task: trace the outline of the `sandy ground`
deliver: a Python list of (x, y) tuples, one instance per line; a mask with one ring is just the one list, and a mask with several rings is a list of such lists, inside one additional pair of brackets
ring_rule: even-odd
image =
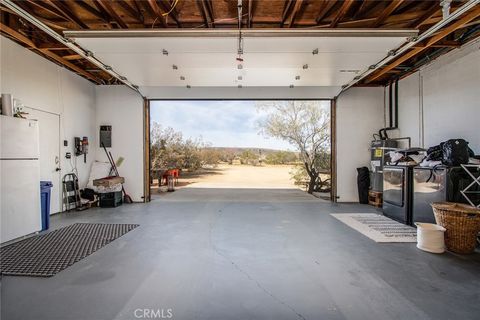
[(294, 166), (284, 165), (271, 166), (267, 165), (260, 166), (238, 165), (220, 165), (212, 169), (204, 169), (196, 173), (185, 173), (180, 175), (179, 182), (176, 188), (245, 188), (268, 189), (298, 189), (291, 179), (290, 172)]

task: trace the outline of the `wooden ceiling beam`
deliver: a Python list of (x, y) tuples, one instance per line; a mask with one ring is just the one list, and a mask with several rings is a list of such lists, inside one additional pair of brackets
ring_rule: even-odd
[(404, 0), (394, 0), (390, 2), (390, 3), (387, 7), (381, 14), (376, 20), (373, 25), (374, 28), (376, 28), (380, 26), (385, 20), (388, 17), (397, 9), (404, 3)]
[(111, 4), (114, 3), (107, 0), (95, 0), (98, 5), (102, 7), (108, 14), (121, 28), (128, 29), (128, 26), (118, 14), (112, 7)]
[(27, 47), (31, 49), (37, 50), (46, 56), (54, 60), (76, 72), (97, 83), (101, 83), (98, 79), (89, 73), (79, 67), (64, 59), (56, 54), (52, 52), (47, 49), (38, 48), (36, 44), (32, 40), (6, 25), (0, 22), (0, 28), (1, 32), (6, 34), (20, 42)]
[(209, 20), (208, 16), (206, 12), (205, 5), (203, 0), (198, 0), (196, 1), (198, 9), (203, 17), (204, 25), (208, 28), (212, 27), (212, 26)]
[(71, 54), (73, 55), (68, 55), (62, 56), (62, 58), (69, 61), (72, 60), (79, 60), (83, 59), (83, 57), (77, 54)]
[(253, 0), (248, 0), (248, 9), (247, 26), (248, 28), (252, 28), (253, 12), (254, 8), (253, 7)]
[(354, 0), (345, 0), (342, 5), (340, 9), (335, 17), (330, 24), (330, 28), (335, 28), (343, 17), (346, 15), (353, 4), (354, 2)]
[(441, 11), (441, 6), (437, 3), (433, 3), (431, 8), (427, 10), (410, 24), (408, 25), (413, 28), (417, 29), (426, 21), (430, 18), (437, 13)]
[[(166, 12), (171, 12), (165, 17), (172, 17), (173, 21), (174, 20), (178, 27), (181, 27), (181, 23), (178, 18), (178, 14), (175, 7), (171, 8), (174, 4), (175, 3), (171, 3), (167, 0), (168, 4), (168, 6), (161, 0), (158, 2), (162, 7), (162, 9)], [(211, 4), (210, 1), (208, 1), (207, 6), (210, 4)]]
[[(59, 11), (54, 7), (45, 2), (34, 1), (32, 0), (28, 0), (26, 1), (22, 1), (30, 4), (48, 12), (60, 18), (65, 19), (67, 18)], [(21, 2), (20, 2), (16, 4), (19, 4), (20, 6)]]
[(158, 19), (163, 27), (168, 27), (165, 19), (162, 12), (161, 11), (156, 0), (148, 0), (148, 5), (149, 3), (150, 8), (153, 12), (153, 14), (154, 18)]
[(323, 0), (321, 5), (321, 9), (316, 18), (316, 23), (319, 24), (323, 21), (323, 20), (328, 14), (334, 6), (336, 3), (336, 1)]
[(295, 19), (298, 12), (301, 8), (303, 4), (303, 0), (298, 0), (296, 1), (291, 14), (290, 16), (289, 23), (288, 21), (289, 28), (292, 28), (294, 24)]
[(394, 61), (388, 65), (384, 67), (367, 79), (367, 83), (373, 81), (379, 78), (389, 71), (393, 69), (401, 64), (406, 61), (415, 56), (434, 45), (440, 41), (451, 33), (460, 28), (480, 16), (480, 7), (475, 8), (461, 18), (455, 22), (442, 29), (435, 35), (430, 38), (423, 47), (418, 47), (411, 50)]
[(48, 3), (53, 7), (60, 12), (69, 20), (75, 23), (76, 24), (81, 28), (85, 29), (89, 29), (89, 28), (79, 17), (74, 14), (65, 1), (44, 0)]
[(109, 23), (108, 19), (99, 11), (91, 6), (89, 4), (82, 0), (75, 0), (74, 2), (83, 9), (91, 14), (96, 17), (106, 22), (107, 23)]
[(281, 24), (281, 26), (282, 28), (285, 22), (288, 17), (288, 15), (291, 9), (292, 5), (296, 0), (286, 0), (286, 1), (282, 15)]

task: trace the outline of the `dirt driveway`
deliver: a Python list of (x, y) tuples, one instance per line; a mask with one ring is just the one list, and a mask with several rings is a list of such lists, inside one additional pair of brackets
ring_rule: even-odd
[[(248, 188), (257, 189), (300, 189), (292, 182), (290, 172), (294, 166), (284, 165), (277, 165), (273, 166), (267, 165), (258, 166), (242, 165), (229, 165), (223, 164), (211, 169), (202, 169), (193, 173), (183, 172), (180, 175), (179, 182), (176, 188), (240, 188), (244, 189)], [(167, 187), (161, 186), (162, 190)], [(155, 185), (153, 189), (157, 189)]]

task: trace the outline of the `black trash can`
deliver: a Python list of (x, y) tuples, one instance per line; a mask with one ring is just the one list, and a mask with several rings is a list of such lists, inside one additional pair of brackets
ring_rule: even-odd
[(366, 167), (357, 168), (358, 175), (357, 178), (357, 182), (359, 198), (359, 202), (362, 204), (367, 204), (369, 203), (368, 198), (369, 189), (370, 185), (370, 173), (368, 168)]

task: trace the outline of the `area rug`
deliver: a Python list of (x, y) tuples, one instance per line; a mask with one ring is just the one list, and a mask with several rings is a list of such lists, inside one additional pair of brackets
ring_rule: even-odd
[(390, 243), (394, 242), (399, 243), (417, 242), (416, 233), (416, 229), (410, 226), (405, 225), (382, 215), (371, 213), (346, 213), (342, 214), (332, 214), (330, 215), (369, 238), (377, 242), (386, 243)]
[(88, 256), (111, 242), (137, 227), (137, 224), (109, 224), (87, 223), (78, 223), (41, 235), (34, 236), (11, 244), (0, 248), (0, 274), (5, 275), (45, 277), (50, 277)]

